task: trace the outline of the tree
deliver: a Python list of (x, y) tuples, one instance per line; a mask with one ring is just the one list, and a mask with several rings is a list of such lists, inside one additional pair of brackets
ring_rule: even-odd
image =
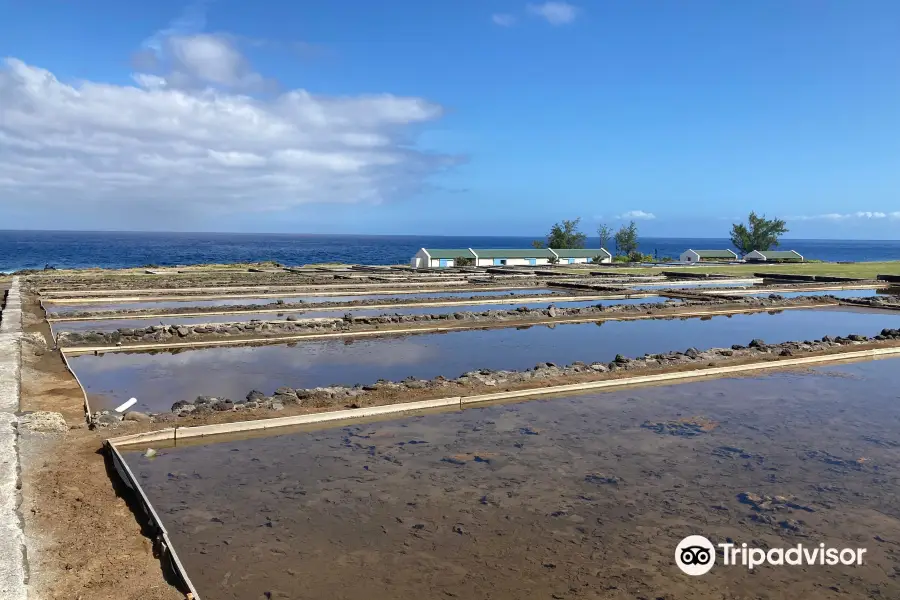
[(564, 220), (560, 223), (554, 224), (546, 238), (546, 243), (539, 240), (533, 242), (534, 248), (556, 248), (560, 249), (575, 248), (584, 248), (587, 236), (578, 230), (578, 226), (580, 222), (580, 217), (573, 220)]
[(788, 231), (784, 220), (776, 219), (766, 219), (765, 215), (759, 216), (751, 210), (746, 225), (742, 223), (733, 224), (731, 235), (731, 242), (740, 252), (742, 256), (756, 250), (765, 251), (779, 245), (779, 237)]
[(614, 236), (617, 254), (628, 256), (636, 253), (638, 248), (638, 236), (636, 223), (632, 220), (629, 225), (623, 225)]
[(474, 266), (475, 258), (461, 256), (454, 259), (454, 266)]
[(600, 248), (606, 248), (609, 242), (613, 236), (613, 232), (611, 228), (605, 224), (601, 224), (597, 230), (598, 236), (600, 240)]

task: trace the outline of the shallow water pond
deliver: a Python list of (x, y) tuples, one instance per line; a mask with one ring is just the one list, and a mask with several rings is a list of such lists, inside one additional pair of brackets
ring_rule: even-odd
[(178, 324), (192, 325), (210, 323), (247, 322), (253, 320), (277, 320), (292, 316), (299, 319), (318, 318), (339, 318), (348, 313), (361, 317), (389, 314), (413, 315), (418, 314), (449, 314), (466, 311), (479, 312), (494, 310), (511, 310), (523, 306), (534, 309), (545, 308), (551, 303), (558, 307), (574, 308), (600, 305), (607, 306), (621, 304), (664, 303), (668, 298), (655, 297), (564, 302), (550, 301), (549, 298), (541, 302), (418, 307), (397, 307), (389, 309), (346, 308), (338, 310), (322, 310), (299, 312), (292, 311), (283, 313), (253, 313), (188, 317), (175, 315), (145, 319), (105, 319), (86, 321), (66, 321), (50, 323), (55, 332), (68, 331), (107, 331), (122, 328), (143, 328), (161, 323), (165, 325)]
[(544, 288), (477, 291), (441, 291), (406, 293), (401, 292), (384, 294), (307, 295), (272, 297), (252, 297), (180, 300), (97, 302), (70, 304), (45, 301), (45, 306), (48, 312), (55, 315), (62, 315), (74, 312), (90, 311), (156, 309), (162, 310), (176, 308), (245, 305), (259, 304), (264, 305), (273, 305), (280, 301), (284, 303), (343, 303), (367, 300), (400, 300), (430, 298), (472, 298), (511, 295), (546, 295), (563, 291)]
[(825, 335), (876, 334), (884, 328), (900, 328), (900, 312), (849, 311), (828, 309), (793, 309), (776, 314), (762, 313), (710, 317), (596, 322), (517, 328), (471, 329), (442, 333), (303, 341), (291, 344), (215, 347), (179, 351), (137, 352), (113, 352), (99, 356), (89, 354), (70, 357), (70, 363), (85, 387), (95, 409), (116, 406), (133, 396), (139, 400), (136, 410), (167, 411), (175, 400), (192, 399), (199, 395), (239, 398), (256, 388), (269, 395), (279, 386), (312, 387), (339, 384), (370, 384), (381, 378), (398, 381), (409, 376), (428, 379), (441, 375), (450, 379), (475, 369), (525, 369), (546, 361), (562, 364), (613, 360), (617, 354), (632, 356), (693, 348), (727, 347), (760, 338), (770, 343), (794, 340), (818, 339)]
[[(348, 600), (418, 600), (422, 598), (616, 598), (689, 598), (708, 600), (727, 598), (898, 598), (897, 545), (900, 535), (900, 398), (897, 360), (883, 360), (752, 378), (726, 379), (524, 402), (297, 433), (161, 450), (154, 460), (129, 451), (124, 456), (170, 533), (175, 549), (202, 597), (223, 600), (262, 598), (338, 598)], [(724, 566), (720, 555), (710, 574), (687, 577), (674, 566), (674, 550), (680, 539), (693, 534), (767, 549), (825, 545), (867, 549), (863, 566), (761, 567)]]

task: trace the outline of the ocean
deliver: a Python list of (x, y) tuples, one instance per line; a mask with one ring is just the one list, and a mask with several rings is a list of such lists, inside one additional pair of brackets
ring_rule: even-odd
[[(421, 247), (444, 248), (528, 248), (536, 237), (404, 236), (372, 236), (350, 235), (203, 233), (11, 231), (0, 231), (0, 272), (7, 273), (24, 269), (41, 269), (48, 265), (58, 268), (169, 266), (208, 263), (275, 261), (289, 266), (326, 262), (373, 264), (406, 264)], [(867, 261), (900, 260), (900, 240), (883, 241), (855, 240), (796, 240), (782, 240), (780, 248), (796, 250), (808, 259), (857, 262)], [(648, 238), (640, 238), (640, 251), (658, 256), (677, 258), (686, 248), (715, 249), (732, 247), (727, 239), (705, 238)], [(588, 247), (599, 247), (598, 238), (588, 238)]]

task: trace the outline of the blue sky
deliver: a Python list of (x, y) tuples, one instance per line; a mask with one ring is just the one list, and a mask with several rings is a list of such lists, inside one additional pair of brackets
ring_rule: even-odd
[(0, 163), (0, 220), (3, 228), (50, 228), (522, 235), (540, 234), (555, 220), (580, 216), (588, 232), (600, 221), (615, 225), (635, 214), (645, 235), (726, 236), (732, 222), (752, 209), (789, 219), (790, 237), (900, 239), (900, 2), (755, 0), (751, 2), (604, 0), (534, 3), (503, 0), (389, 0), (148, 2), (0, 0)]

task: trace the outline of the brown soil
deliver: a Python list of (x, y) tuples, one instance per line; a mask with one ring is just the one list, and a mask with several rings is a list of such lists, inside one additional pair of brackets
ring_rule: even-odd
[[(71, 428), (66, 435), (57, 435), (22, 432), (20, 439), (23, 502), (20, 508), (24, 520), (28, 549), (31, 596), (48, 600), (125, 600), (181, 600), (185, 596), (166, 581), (159, 561), (154, 556), (150, 539), (142, 534), (142, 530), (127, 502), (114, 486), (101, 453), (102, 434), (88, 430), (85, 424), (81, 390), (62, 362), (58, 352), (46, 351), (37, 344), (25, 342), (23, 351), (21, 407), (23, 411), (46, 410), (63, 413)], [(40, 309), (33, 304), (26, 304), (23, 314), (26, 335), (35, 333), (48, 334), (47, 324), (40, 321)]]

